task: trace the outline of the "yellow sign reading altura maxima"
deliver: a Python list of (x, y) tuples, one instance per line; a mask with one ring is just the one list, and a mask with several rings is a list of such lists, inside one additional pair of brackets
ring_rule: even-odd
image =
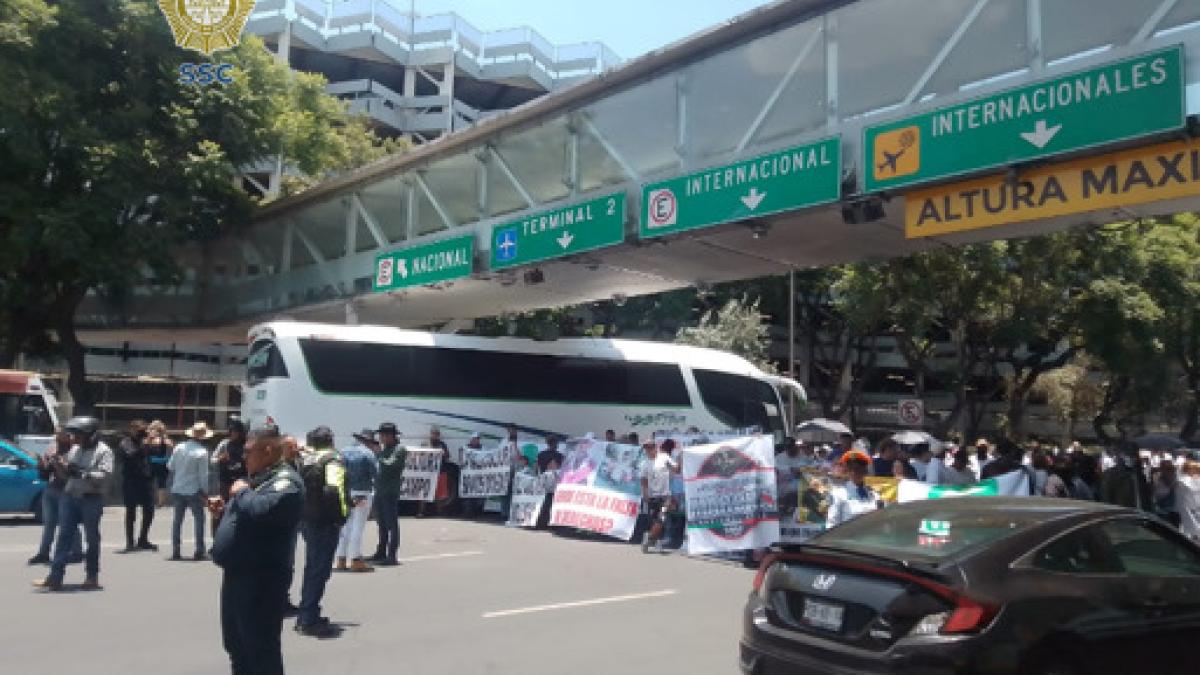
[(1047, 218), (1200, 195), (1200, 140), (1187, 140), (1128, 150), (1041, 167), (1021, 174), (1015, 184), (1003, 174), (906, 193), (906, 238), (919, 238)]
[(256, 0), (158, 0), (158, 4), (169, 24), (177, 44), (181, 48), (196, 50), (210, 56), (215, 52), (235, 47), (239, 44), (241, 34), (254, 7)]

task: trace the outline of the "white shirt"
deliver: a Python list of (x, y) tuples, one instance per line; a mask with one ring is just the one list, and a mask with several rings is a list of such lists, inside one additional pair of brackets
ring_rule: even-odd
[(643, 459), (640, 470), (640, 477), (647, 481), (646, 497), (653, 498), (670, 497), (670, 472), (675, 467), (675, 463), (667, 453), (659, 452), (652, 461), (648, 458)]
[(878, 508), (879, 495), (869, 486), (864, 485), (865, 497), (860, 494), (859, 487), (848, 481), (844, 485), (831, 488), (829, 494), (829, 506), (826, 523), (826, 528), (831, 528), (848, 521), (860, 515), (874, 511)]
[(168, 464), (168, 468), (171, 474), (170, 490), (172, 494), (187, 496), (208, 492), (209, 486), (209, 452), (200, 442), (193, 440), (187, 440), (177, 445), (174, 449)]
[(1181, 520), (1180, 529), (1183, 534), (1196, 542), (1200, 544), (1200, 477), (1184, 475), (1178, 479), (1175, 497), (1175, 504)]

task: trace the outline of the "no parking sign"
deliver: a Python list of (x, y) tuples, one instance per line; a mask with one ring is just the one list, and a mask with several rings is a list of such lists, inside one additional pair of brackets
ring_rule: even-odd
[(899, 401), (897, 410), (898, 414), (898, 420), (901, 425), (912, 427), (920, 427), (924, 421), (923, 401), (918, 399), (905, 399)]

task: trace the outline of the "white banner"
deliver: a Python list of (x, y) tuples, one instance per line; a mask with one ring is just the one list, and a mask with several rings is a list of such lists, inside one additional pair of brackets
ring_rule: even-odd
[(687, 543), (689, 554), (706, 554), (763, 548), (780, 540), (780, 530), (775, 478), (773, 438), (760, 436), (741, 438), (714, 444), (684, 449), (683, 456), (688, 534)]
[(583, 529), (625, 540), (631, 539), (636, 524), (641, 496), (641, 488), (637, 469), (641, 454), (640, 447), (585, 439), (572, 439), (568, 443), (551, 513), (551, 525)]
[(546, 494), (546, 484), (549, 482), (545, 476), (536, 475), (530, 472), (522, 471), (513, 476), (511, 505), (507, 524), (511, 526), (530, 528), (535, 527), (541, 512)]
[(433, 501), (436, 495), (438, 476), (441, 468), (442, 454), (441, 449), (415, 448), (408, 448), (403, 472), (399, 498), (402, 501)]
[(510, 475), (509, 455), (507, 448), (497, 448), (488, 450), (468, 448), (464, 450), (460, 474), (459, 497), (464, 498), (481, 498), (507, 495)]
[(959, 486), (943, 485), (934, 485), (907, 479), (900, 481), (898, 492), (898, 502), (903, 503), (931, 499), (950, 498), (968, 496), (1030, 496), (1031, 471), (1019, 470), (1000, 475), (990, 479), (971, 484)]

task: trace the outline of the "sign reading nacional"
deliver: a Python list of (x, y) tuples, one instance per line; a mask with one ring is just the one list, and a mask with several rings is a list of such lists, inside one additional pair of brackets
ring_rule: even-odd
[(937, 109), (927, 113), (865, 128), (864, 135), (865, 189), (870, 192), (905, 186), (1181, 129), (1186, 124), (1184, 62), (1183, 47), (1178, 45)]
[(474, 234), (405, 249), (394, 250), (377, 256), (375, 266), (374, 291), (381, 292), (447, 281), (469, 276), (472, 272), (475, 239)]

